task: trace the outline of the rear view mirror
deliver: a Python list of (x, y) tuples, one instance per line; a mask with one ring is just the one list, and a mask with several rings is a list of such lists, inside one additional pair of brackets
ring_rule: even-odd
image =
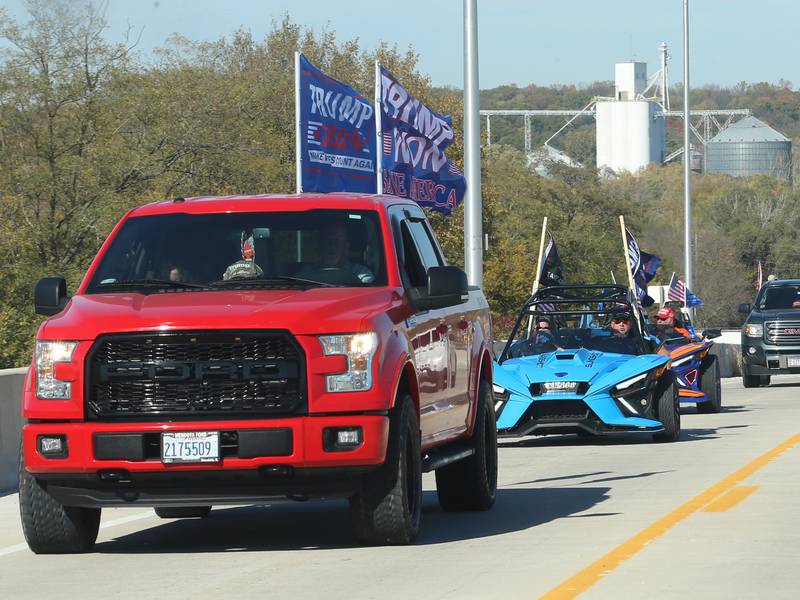
[(703, 331), (702, 336), (705, 338), (710, 339), (719, 338), (722, 334), (721, 329), (715, 328), (710, 328), (712, 329), (707, 329)]
[(751, 312), (751, 308), (750, 304), (746, 303), (741, 303), (743, 304), (739, 304), (738, 311), (739, 312), (743, 314), (747, 315)]
[(65, 278), (59, 277), (44, 277), (37, 282), (34, 291), (34, 301), (36, 314), (47, 316), (51, 316), (60, 312), (66, 305), (68, 298)]

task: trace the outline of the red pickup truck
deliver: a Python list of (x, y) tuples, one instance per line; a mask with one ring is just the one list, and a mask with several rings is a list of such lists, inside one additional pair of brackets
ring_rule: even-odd
[(347, 496), (356, 537), (370, 544), (411, 543), (420, 529), (422, 472), (435, 470), (439, 502), (445, 510), (487, 510), (496, 494), (497, 454), (492, 385), (491, 320), (482, 291), (468, 286), (464, 271), (447, 264), (422, 210), (411, 201), (386, 196), (305, 194), (296, 196), (194, 197), (153, 203), (127, 212), (103, 245), (74, 296), (68, 298), (64, 278), (44, 277), (35, 287), (36, 312), (50, 317), (39, 328), (34, 358), (25, 383), (19, 495), (23, 528), (29, 546), (36, 553), (81, 552), (94, 546), (102, 506), (152, 505), (161, 518), (205, 517), (214, 505)]

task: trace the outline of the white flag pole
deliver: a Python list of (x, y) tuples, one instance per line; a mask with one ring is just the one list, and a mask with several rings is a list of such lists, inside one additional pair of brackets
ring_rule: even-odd
[(538, 289), (540, 283), (543, 254), (545, 241), (547, 230), (547, 223), (548, 219), (545, 215), (543, 219), (540, 241), (540, 245), (537, 260), (537, 268), (531, 294), (533, 295)]
[(381, 95), (381, 75), (380, 66), (377, 60), (375, 62), (375, 105), (374, 105), (376, 141), (376, 190), (377, 194), (383, 194), (382, 170), (383, 142), (382, 138), (381, 107), (382, 100)]
[[(531, 297), (535, 294), (539, 287), (542, 265), (542, 256), (544, 249), (545, 240), (547, 232), (547, 222), (548, 218), (544, 216), (542, 226), (539, 249), (537, 259), (537, 264), (534, 283), (532, 287)], [(533, 321), (532, 316), (529, 316), (527, 332), (529, 337), (531, 336)]]
[(300, 53), (295, 51), (295, 142), (296, 164), (296, 193), (302, 193), (302, 166), (301, 143), (301, 103), (300, 66)]

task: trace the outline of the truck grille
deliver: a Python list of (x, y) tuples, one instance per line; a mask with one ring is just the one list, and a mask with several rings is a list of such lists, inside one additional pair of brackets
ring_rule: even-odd
[(132, 419), (172, 419), (259, 417), (293, 415), (307, 412), (304, 357), (302, 351), (290, 335), (284, 332), (246, 332), (200, 332), (121, 334), (101, 336), (91, 349), (87, 363), (86, 410), (88, 419), (103, 420)]
[(765, 331), (767, 342), (778, 345), (800, 345), (800, 320), (765, 322)]

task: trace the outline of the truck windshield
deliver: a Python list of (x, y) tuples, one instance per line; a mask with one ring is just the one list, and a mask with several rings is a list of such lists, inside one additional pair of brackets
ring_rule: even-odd
[(129, 218), (108, 247), (87, 288), (87, 293), (106, 293), (123, 289), (148, 290), (177, 290), (197, 288), (264, 287), (271, 288), (329, 286), (353, 287), (386, 285), (387, 278), (384, 251), (378, 214), (374, 211), (326, 210), (296, 212), (262, 212), (207, 214), (168, 214)]
[(779, 286), (772, 286), (764, 288), (756, 304), (759, 309), (764, 310), (789, 309), (795, 308), (800, 309), (800, 286), (796, 285), (781, 285)]

